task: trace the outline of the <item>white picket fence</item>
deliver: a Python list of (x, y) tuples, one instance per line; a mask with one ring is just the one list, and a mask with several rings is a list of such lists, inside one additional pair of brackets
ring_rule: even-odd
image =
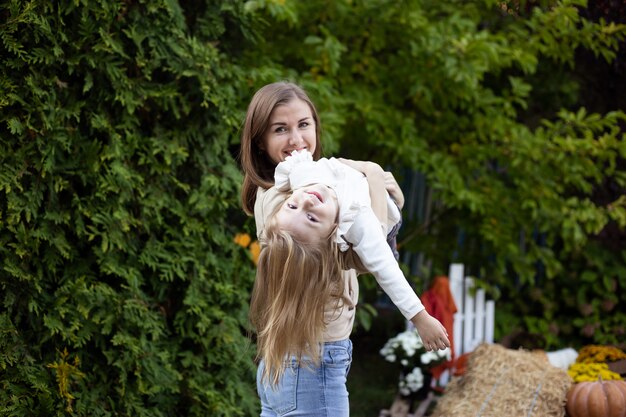
[[(482, 342), (493, 343), (494, 335), (495, 301), (485, 299), (485, 293), (483, 289), (474, 290), (474, 282), (472, 278), (464, 276), (464, 265), (456, 263), (450, 265), (449, 272), (450, 288), (458, 310), (454, 317), (453, 327), (454, 353), (456, 358), (465, 353), (473, 351)], [(446, 370), (437, 381), (433, 382), (440, 386), (444, 386), (449, 382), (450, 374)]]

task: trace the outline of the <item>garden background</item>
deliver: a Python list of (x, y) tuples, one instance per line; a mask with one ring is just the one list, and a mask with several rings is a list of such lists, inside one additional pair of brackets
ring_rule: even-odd
[[(254, 223), (241, 212), (238, 191), (242, 180), (237, 161), (239, 130), (247, 104), (257, 87), (286, 78), (304, 86), (321, 112), (325, 155), (374, 160), (394, 172), (401, 183), (413, 171), (423, 175), (428, 187), (427, 218), (405, 213), (400, 249), (427, 260), (417, 272), (404, 266), (417, 291), (422, 291), (434, 275), (446, 271), (449, 262), (461, 262), (497, 302), (496, 340), (517, 331), (540, 335), (542, 349), (597, 343), (624, 346), (626, 289), (626, 147), (624, 137), (626, 94), (625, 5), (610, 1), (529, 1), (349, 0), (327, 1), (99, 0), (47, 1), (6, 0), (0, 4), (0, 410), (2, 416), (249, 416), (257, 414), (252, 343), (247, 322), (247, 307), (255, 270), (249, 250), (233, 241), (238, 232), (254, 236)], [(363, 299), (355, 335), (376, 351), (390, 334), (370, 328), (379, 294), (371, 278), (362, 278)], [(381, 374), (372, 361), (350, 374), (351, 400), (356, 406)], [(399, 323), (385, 311), (376, 319)]]

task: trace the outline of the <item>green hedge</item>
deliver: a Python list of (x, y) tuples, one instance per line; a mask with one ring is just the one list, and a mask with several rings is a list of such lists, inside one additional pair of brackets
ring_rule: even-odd
[(227, 20), (216, 5), (203, 5), (214, 26), (191, 34), (182, 9), (173, 1), (134, 2), (88, 1), (81, 2), (13, 1), (2, 5), (2, 138), (0, 142), (0, 255), (1, 261), (0, 414), (49, 416), (73, 411), (75, 415), (170, 416), (174, 415), (221, 416), (253, 414), (257, 398), (252, 388), (254, 347), (246, 336), (246, 310), (253, 273), (251, 260), (231, 240), (244, 221), (228, 221), (239, 217), (238, 189), (241, 177), (229, 146), (240, 124), (241, 109), (238, 70), (215, 45)]

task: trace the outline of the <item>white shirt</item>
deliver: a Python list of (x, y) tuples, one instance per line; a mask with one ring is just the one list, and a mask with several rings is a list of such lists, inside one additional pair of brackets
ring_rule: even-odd
[(311, 153), (305, 150), (300, 152), (295, 152), (283, 162), (279, 163), (275, 171), (275, 187), (281, 191), (294, 191), (299, 188), (313, 184), (323, 184), (334, 190), (336, 194), (339, 208), (339, 223), (335, 238), (341, 251), (345, 251), (352, 247), (367, 270), (372, 273), (381, 287), (408, 321), (425, 308), (405, 278), (386, 240), (386, 234), (400, 219), (399, 209), (387, 195), (389, 219), (387, 229), (383, 230), (372, 209), (368, 182), (363, 174), (333, 158), (329, 159), (323, 158), (317, 161), (313, 161)]

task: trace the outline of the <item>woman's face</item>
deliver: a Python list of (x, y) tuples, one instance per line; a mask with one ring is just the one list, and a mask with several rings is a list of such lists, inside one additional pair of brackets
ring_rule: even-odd
[(316, 146), (316, 127), (310, 107), (306, 102), (294, 97), (293, 99), (285, 104), (278, 105), (271, 113), (268, 128), (262, 138), (261, 149), (265, 151), (271, 160), (276, 164), (283, 161), (295, 150), (301, 150), (306, 149), (312, 153), (314, 153)]

